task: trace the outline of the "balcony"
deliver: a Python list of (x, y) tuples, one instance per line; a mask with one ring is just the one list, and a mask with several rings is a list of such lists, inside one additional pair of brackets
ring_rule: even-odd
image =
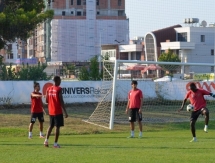
[(195, 49), (195, 43), (189, 42), (161, 42), (161, 50), (165, 50), (172, 49), (172, 50), (179, 49)]
[(119, 51), (122, 52), (134, 52), (138, 51), (141, 52), (143, 48), (143, 46), (139, 44), (133, 44), (131, 45), (120, 45), (119, 47)]

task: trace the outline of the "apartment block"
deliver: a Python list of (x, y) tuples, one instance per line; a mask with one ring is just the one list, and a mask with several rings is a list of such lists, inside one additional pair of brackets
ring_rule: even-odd
[(55, 14), (53, 19), (42, 24), (38, 25), (38, 27), (35, 31), (35, 35), (30, 39), (28, 41), (28, 57), (33, 56), (38, 58), (43, 62), (48, 61), (77, 62), (84, 62), (89, 61), (89, 59), (96, 55), (98, 56), (101, 55), (101, 49), (102, 45), (112, 44), (116, 44), (115, 40), (124, 40), (123, 44), (128, 44), (129, 40), (129, 22), (125, 14), (125, 0), (55, 0), (49, 4), (51, 6), (47, 5), (47, 9), (53, 9)]

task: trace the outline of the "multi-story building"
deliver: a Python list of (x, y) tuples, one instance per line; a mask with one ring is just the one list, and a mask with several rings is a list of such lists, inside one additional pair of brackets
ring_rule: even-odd
[[(191, 23), (190, 26), (180, 27), (174, 28), (176, 35), (176, 41), (161, 42), (161, 50), (166, 50), (171, 49), (177, 54), (178, 54), (181, 59), (182, 62), (197, 63), (215, 63), (214, 53), (215, 43), (215, 24), (211, 24), (207, 26), (207, 24), (203, 20), (200, 26), (193, 26)], [(214, 73), (214, 67), (212, 66), (213, 67), (208, 66), (203, 69), (200, 66), (199, 68), (195, 66), (190, 66), (185, 68), (185, 72), (184, 73), (196, 72), (201, 73), (205, 72), (210, 73)]]
[(0, 49), (0, 56), (1, 54), (4, 58), (4, 62), (9, 63), (17, 63), (17, 62), (21, 63), (20, 59), (21, 60), (22, 60), (27, 57), (27, 51), (26, 42), (19, 39), (17, 39), (16, 42), (10, 43), (8, 43), (5, 49)]
[(102, 56), (104, 56), (108, 55), (110, 60), (145, 60), (144, 50), (144, 46), (143, 37), (136, 37), (128, 42), (130, 43), (128, 44), (124, 44), (124, 40), (121, 41), (115, 40), (117, 44), (113, 45), (102, 45)]
[(157, 61), (159, 56), (160, 56), (161, 52), (161, 42), (165, 42), (168, 41), (173, 42), (171, 41), (176, 41), (176, 33), (175, 28), (177, 27), (181, 27), (181, 25), (174, 25), (169, 27), (157, 30), (151, 32), (147, 32), (145, 35), (144, 43), (145, 45), (145, 60), (148, 61)]
[(76, 62), (90, 61), (88, 60), (96, 55), (101, 55), (101, 46), (104, 44), (116, 44), (115, 40), (124, 40), (124, 44), (128, 44), (129, 40), (129, 22), (125, 14), (125, 0), (53, 0), (55, 1), (50, 3), (50, 7), (48, 6), (46, 7), (54, 10), (54, 17), (51, 21), (47, 21), (36, 29), (34, 38), (29, 40), (28, 51), (28, 57), (31, 56), (37, 57), (44, 61), (43, 57), (48, 61)]

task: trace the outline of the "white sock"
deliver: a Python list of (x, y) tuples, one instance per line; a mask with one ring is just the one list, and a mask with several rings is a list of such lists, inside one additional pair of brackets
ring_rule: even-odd
[(140, 130), (139, 135), (141, 138), (142, 136), (142, 132)]
[(40, 130), (40, 136), (43, 136), (43, 134)]
[(131, 136), (135, 137), (134, 136), (134, 131), (131, 131)]
[(32, 136), (32, 132), (29, 132), (29, 137)]
[(48, 139), (45, 139), (45, 142), (48, 142)]
[(54, 146), (57, 146), (59, 144), (56, 142), (55, 141)]
[(208, 128), (208, 125), (205, 125), (205, 128)]
[(197, 138), (195, 137), (193, 137), (193, 140), (197, 140)]

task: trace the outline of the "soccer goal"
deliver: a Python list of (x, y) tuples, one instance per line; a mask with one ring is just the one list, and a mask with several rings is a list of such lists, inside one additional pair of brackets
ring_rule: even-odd
[[(128, 115), (125, 114), (128, 93), (131, 88), (131, 80), (137, 80), (138, 84), (138, 88), (142, 90), (144, 96), (143, 105), (143, 123), (157, 123), (180, 122), (189, 121), (190, 113), (186, 111), (186, 106), (184, 110), (178, 113), (177, 111), (180, 107), (191, 82), (195, 82), (198, 88), (202, 88), (215, 93), (214, 64), (202, 63), (191, 63), (169, 62), (139, 61), (116, 60), (114, 61), (103, 61), (103, 79), (101, 89), (107, 93), (100, 99), (98, 104), (94, 111), (88, 119), (87, 122), (108, 128), (112, 130), (115, 124), (123, 124), (128, 123)], [(211, 114), (214, 114), (214, 110), (215, 104), (213, 98), (207, 95), (207, 103)], [(199, 120), (203, 120), (202, 116)]]

